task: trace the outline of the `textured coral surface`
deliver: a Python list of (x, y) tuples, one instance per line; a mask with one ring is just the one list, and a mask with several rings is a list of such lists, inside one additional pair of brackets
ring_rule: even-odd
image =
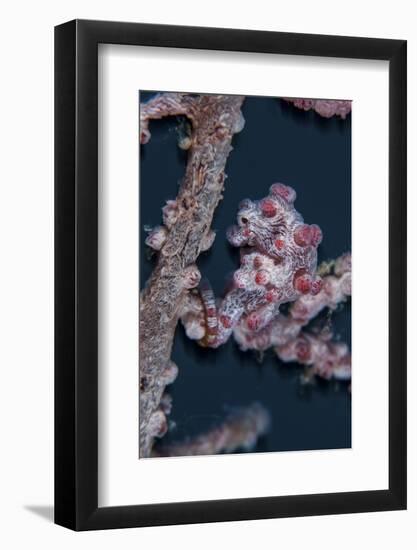
[(171, 360), (171, 351), (179, 315), (189, 290), (197, 286), (200, 280), (200, 274), (195, 263), (200, 252), (206, 248), (212, 237), (210, 228), (214, 211), (221, 197), (225, 178), (224, 170), (227, 158), (232, 148), (231, 141), (234, 134), (243, 128), (244, 121), (240, 109), (244, 98), (238, 96), (202, 95), (167, 93), (156, 96), (140, 108), (140, 140), (143, 145), (150, 140), (149, 120), (185, 114), (192, 123), (191, 142), (186, 172), (176, 198), (167, 202), (163, 210), (164, 227), (159, 227), (148, 236), (147, 243), (159, 252), (157, 264), (141, 296), (140, 305), (140, 331), (139, 338), (140, 372), (139, 426), (140, 456), (149, 457), (155, 437), (163, 437), (167, 428), (166, 415), (160, 405), (167, 385), (173, 382), (175, 369)]
[(245, 408), (235, 411), (227, 416), (222, 423), (203, 433), (193, 438), (188, 438), (184, 441), (167, 446), (161, 445), (155, 451), (154, 456), (183, 456), (206, 455), (224, 453), (230, 453), (239, 449), (243, 449), (249, 451), (253, 449), (259, 437), (265, 434), (268, 430), (271, 419), (269, 414), (261, 404), (255, 402), (251, 405)]
[(321, 117), (329, 118), (333, 116), (340, 116), (343, 120), (351, 112), (352, 106), (352, 102), (348, 100), (339, 100), (317, 99), (286, 98), (285, 98), (288, 102), (293, 104), (297, 108), (307, 111), (311, 109), (318, 113)]

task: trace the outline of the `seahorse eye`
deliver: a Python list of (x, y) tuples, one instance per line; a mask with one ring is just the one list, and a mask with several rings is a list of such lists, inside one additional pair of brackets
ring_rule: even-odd
[(245, 217), (241, 217), (240, 219), (242, 224), (246, 225), (248, 223), (248, 219)]

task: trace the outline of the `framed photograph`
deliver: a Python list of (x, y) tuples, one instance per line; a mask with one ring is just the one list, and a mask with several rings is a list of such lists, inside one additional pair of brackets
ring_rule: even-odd
[(55, 239), (56, 277), (55, 390), (55, 523), (76, 530), (84, 530), (406, 509), (406, 41), (394, 40), (76, 20), (55, 28)]

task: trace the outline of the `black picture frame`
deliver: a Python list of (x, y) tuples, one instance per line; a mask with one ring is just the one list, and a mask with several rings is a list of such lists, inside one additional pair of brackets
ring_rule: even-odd
[[(55, 523), (76, 530), (86, 530), (270, 518), (406, 509), (406, 111), (406, 40), (395, 40), (224, 29), (171, 26), (99, 21), (74, 20), (55, 27)], [(98, 324), (98, 70), (98, 44), (149, 45), (150, 46), (380, 60), (389, 61), (389, 488), (385, 490), (238, 499), (113, 507), (98, 507), (98, 353), (97, 346)]]

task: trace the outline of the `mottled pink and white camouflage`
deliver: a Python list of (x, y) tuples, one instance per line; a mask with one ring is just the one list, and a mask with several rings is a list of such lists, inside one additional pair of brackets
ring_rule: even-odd
[(209, 347), (217, 347), (225, 342), (238, 324), (245, 324), (250, 331), (256, 332), (267, 326), (270, 321), (278, 315), (280, 304), (295, 301), (299, 296), (309, 294), (315, 295), (320, 291), (322, 284), (321, 278), (316, 275), (317, 261), (317, 247), (322, 239), (322, 233), (318, 225), (306, 225), (301, 215), (293, 206), (297, 194), (292, 188), (280, 183), (276, 183), (271, 186), (269, 195), (261, 200), (254, 201), (247, 199), (240, 204), (237, 216), (237, 224), (228, 230), (227, 236), (231, 245), (242, 248), (240, 268), (234, 274), (232, 287), (218, 306), (215, 301), (210, 288), (206, 285), (201, 289), (201, 296), (205, 305), (206, 323), (206, 333), (202, 343)]

